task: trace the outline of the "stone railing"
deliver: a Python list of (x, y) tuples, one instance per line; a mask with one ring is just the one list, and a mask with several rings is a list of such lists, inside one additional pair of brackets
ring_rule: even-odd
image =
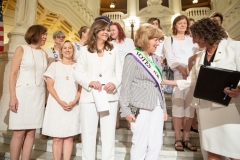
[(209, 17), (208, 16), (210, 12), (210, 8), (206, 7), (200, 7), (198, 8), (190, 8), (186, 10), (185, 9), (185, 13), (189, 18), (193, 18), (194, 20), (198, 20), (205, 17)]
[(123, 19), (124, 13), (122, 12), (106, 12), (101, 15), (109, 17), (112, 21), (121, 20)]

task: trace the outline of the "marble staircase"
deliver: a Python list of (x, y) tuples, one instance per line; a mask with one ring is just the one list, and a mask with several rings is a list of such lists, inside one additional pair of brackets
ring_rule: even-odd
[[(171, 97), (168, 95), (166, 95), (167, 108), (169, 116), (168, 120), (166, 121), (164, 126), (163, 143), (164, 143), (160, 154), (158, 159), (169, 160), (203, 160), (200, 148), (199, 135), (196, 133), (191, 132), (191, 142), (199, 148), (197, 152), (193, 152), (186, 150), (183, 152), (179, 152), (175, 151), (174, 146), (175, 139), (174, 136), (174, 132), (172, 123), (171, 110)], [(131, 131), (127, 129), (127, 124), (126, 120), (122, 118), (120, 121), (120, 128), (116, 131), (115, 146), (115, 160), (129, 160), (130, 158), (131, 139), (132, 135)], [(36, 136), (31, 159), (34, 160), (53, 160), (52, 151), (52, 139), (45, 140), (41, 139), (41, 135), (37, 132)], [(0, 160), (7, 160), (10, 158), (9, 145), (12, 135), (12, 131), (0, 131)], [(73, 151), (71, 160), (81, 160), (81, 152), (82, 144), (77, 141), (78, 137), (75, 137)], [(101, 137), (99, 131), (98, 132), (96, 143), (96, 160), (101, 159)]]

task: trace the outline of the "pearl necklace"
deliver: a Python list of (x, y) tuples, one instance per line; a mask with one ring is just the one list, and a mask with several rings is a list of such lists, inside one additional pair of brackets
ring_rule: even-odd
[(207, 55), (211, 56), (215, 53), (214, 51), (211, 55), (208, 51), (207, 54)]
[[(34, 64), (34, 77), (35, 83), (38, 87), (42, 84), (43, 80), (43, 77), (39, 84), (36, 83), (36, 64), (35, 57), (34, 56), (32, 47), (30, 47), (32, 52), (32, 56)], [(42, 76), (44, 72), (44, 52), (43, 52), (41, 47), (42, 59)]]

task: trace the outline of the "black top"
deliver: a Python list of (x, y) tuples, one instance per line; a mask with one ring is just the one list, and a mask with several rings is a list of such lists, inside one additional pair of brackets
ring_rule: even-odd
[(209, 62), (207, 59), (207, 49), (206, 51), (204, 61), (204, 65), (209, 66), (211, 66), (211, 62), (213, 62), (215, 55), (215, 54), (217, 50), (218, 49), (216, 49)]

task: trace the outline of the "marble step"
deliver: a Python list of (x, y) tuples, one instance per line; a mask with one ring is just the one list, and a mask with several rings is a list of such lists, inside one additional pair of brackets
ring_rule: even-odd
[[(130, 143), (132, 138), (132, 133), (131, 131), (124, 128), (119, 128), (121, 129), (116, 130), (116, 133), (115, 138), (116, 142), (121, 143)], [(172, 130), (164, 130), (164, 134), (159, 136), (163, 136), (163, 144), (166, 145), (173, 145), (175, 142), (175, 132)], [(2, 143), (9, 144), (12, 135), (12, 131), (0, 131), (0, 143)], [(190, 135), (190, 140), (193, 145), (200, 146), (199, 138), (199, 134), (197, 133), (191, 132)], [(45, 143), (45, 141), (41, 139), (41, 134), (36, 134), (36, 142)], [(101, 138), (99, 130), (98, 129), (97, 140), (97, 141), (101, 142)], [(78, 138), (78, 136), (77, 135), (75, 138), (76, 142)], [(50, 143), (51, 143), (51, 141), (47, 142)]]
[[(202, 160), (202, 158), (201, 151), (199, 150), (196, 152), (192, 152), (188, 151), (180, 152), (175, 151), (172, 146), (166, 146), (164, 145), (159, 156), (159, 159), (164, 160)], [(33, 149), (31, 157), (31, 160), (53, 160), (53, 156), (51, 152), (52, 151), (45, 151), (41, 150)], [(124, 146), (122, 146), (123, 150), (125, 147), (125, 152), (119, 151), (117, 150), (120, 150), (116, 147), (121, 147), (116, 145), (115, 158), (113, 159), (118, 160), (130, 160), (130, 153), (129, 155), (130, 148), (127, 147), (131, 146), (128, 144)], [(6, 144), (0, 143), (0, 160), (5, 159), (3, 160), (8, 160), (10, 159), (9, 146), (10, 145)], [(96, 156), (97, 156), (96, 160), (100, 160), (101, 158), (101, 148), (97, 147)], [(71, 160), (81, 160), (81, 155), (73, 155), (71, 158)], [(74, 146), (76, 145), (75, 143)]]

